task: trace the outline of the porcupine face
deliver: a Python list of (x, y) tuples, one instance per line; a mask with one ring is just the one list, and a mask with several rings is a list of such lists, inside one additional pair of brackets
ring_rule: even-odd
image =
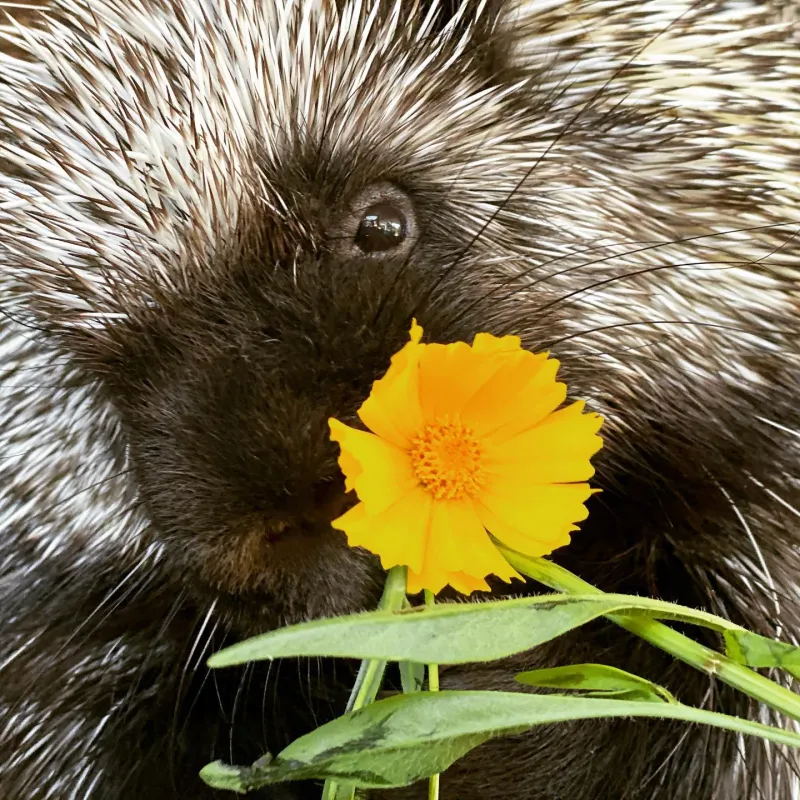
[(165, 544), (177, 574), (208, 593), (238, 598), (285, 619), (332, 611), (330, 593), (340, 611), (371, 601), (379, 576), (371, 559), (349, 550), (328, 523), (346, 504), (327, 432), (327, 417), (350, 418), (418, 315), (432, 341), (468, 338), (479, 330), (520, 333), (531, 349), (553, 348), (572, 387), (609, 417), (600, 481), (634, 507), (643, 488), (629, 473), (646, 461), (649, 485), (669, 483), (673, 467), (707, 483), (711, 461), (725, 467), (748, 447), (741, 424), (768, 395), (766, 380), (787, 382), (786, 368), (763, 357), (785, 345), (774, 342), (790, 296), (772, 266), (792, 259), (793, 244), (775, 207), (756, 148), (724, 151), (723, 122), (694, 102), (677, 114), (681, 88), (648, 86), (648, 65), (664, 51), (686, 56), (692, 18), (650, 17), (639, 34), (594, 19), (594, 35), (581, 39), (567, 7), (538, 15), (467, 3), (455, 9), (303, 4), (270, 7), (191, 4), (161, 12), (109, 3), (95, 10), (77, 6), (57, 40), (46, 42), (49, 77), (35, 77), (39, 101), (33, 108), (22, 91), (23, 64), (15, 65), (2, 89), (10, 140), (4, 152), (18, 172), (4, 182), (14, 292), (52, 328), (118, 411), (136, 482), (155, 538)]
[[(552, 349), (572, 390), (608, 417), (596, 482), (605, 489), (573, 546), (560, 557), (605, 588), (647, 592), (713, 608), (766, 631), (773, 625), (774, 596), (758, 565), (787, 587), (793, 571), (781, 501), (791, 496), (791, 439), (781, 428), (795, 428), (796, 344), (792, 335), (796, 174), (787, 140), (796, 129), (784, 76), (797, 68), (783, 42), (794, 34), (773, 9), (579, 2), (518, 8), (492, 3), (417, 7), (401, 3), (121, 3), (66, 6), (58, 34), (25, 46), (41, 67), (6, 59), (0, 82), (0, 217), (9, 307), (46, 329), (113, 408), (152, 539), (162, 550), (174, 580), (198, 599), (217, 598), (244, 631), (373, 603), (383, 577), (373, 558), (350, 549), (328, 523), (347, 506), (327, 429), (328, 416), (348, 420), (406, 338), (414, 314), (432, 342), (468, 339), (478, 331), (519, 334), (532, 350)], [(553, 651), (553, 664), (575, 657)]]

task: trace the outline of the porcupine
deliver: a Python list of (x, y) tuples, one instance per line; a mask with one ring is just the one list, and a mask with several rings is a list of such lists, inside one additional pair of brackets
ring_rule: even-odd
[[(798, 512), (797, 161), (798, 29), (792, 4), (777, 2), (502, 2), (422, 3), (340, 0), (56, 0), (44, 17), (22, 27), (8, 25), (0, 69), (0, 564), (0, 796), (9, 800), (213, 797), (196, 774), (213, 757), (245, 764), (343, 711), (352, 676), (342, 664), (286, 662), (209, 674), (204, 658), (225, 643), (281, 624), (374, 606), (384, 577), (375, 557), (350, 549), (328, 523), (348, 504), (325, 427), (329, 415), (348, 420), (418, 317), (431, 341), (467, 339), (478, 331), (519, 334), (528, 348), (557, 355), (571, 391), (607, 417), (590, 518), (556, 559), (606, 590), (647, 594), (709, 609), (757, 631), (793, 640), (798, 628)], [(444, 774), (443, 796), (460, 800), (498, 795), (526, 800), (788, 798), (793, 790), (793, 755), (709, 729), (651, 721), (600, 721), (556, 726), (485, 746)], [(597, 623), (506, 664), (443, 670), (443, 686), (512, 688), (514, 672), (524, 667), (594, 661), (614, 664), (666, 684), (685, 703), (771, 719), (734, 692), (609, 625)], [(317, 797), (320, 786), (299, 784), (262, 792), (263, 797)], [(385, 796), (422, 797), (416, 786)]]

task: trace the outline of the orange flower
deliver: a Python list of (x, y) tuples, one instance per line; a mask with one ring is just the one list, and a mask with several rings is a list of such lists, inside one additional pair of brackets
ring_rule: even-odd
[(584, 504), (593, 491), (586, 482), (595, 473), (589, 461), (603, 443), (597, 433), (603, 420), (578, 402), (556, 411), (566, 398), (566, 385), (556, 381), (558, 361), (522, 349), (519, 337), (478, 334), (472, 344), (421, 344), (422, 328), (413, 321), (410, 341), (395, 355), (385, 376), (376, 382), (357, 414), (371, 432), (360, 431), (331, 418), (331, 438), (341, 446), (339, 461), (348, 490), (354, 490), (360, 502), (331, 524), (346, 533), (350, 545), (363, 547), (379, 555), (384, 568), (407, 564), (409, 593), (428, 589), (436, 593), (448, 584), (463, 593), (489, 588), (484, 578), (491, 573), (507, 581), (518, 575), (492, 543), (487, 531), (508, 546), (530, 556), (542, 556), (570, 542), (570, 534), (588, 514)]

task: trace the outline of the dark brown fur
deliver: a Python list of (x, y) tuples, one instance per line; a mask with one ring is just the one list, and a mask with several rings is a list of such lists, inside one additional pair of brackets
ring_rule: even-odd
[[(371, 143), (345, 160), (331, 160), (323, 146), (299, 148), (278, 167), (264, 162), (264, 179), (292, 200), (291, 225), (282, 226), (266, 211), (246, 216), (212, 268), (187, 280), (179, 293), (143, 283), (146, 305), (119, 288), (131, 316), (97, 335), (36, 321), (32, 334), (73, 362), (76, 385), (91, 383), (118, 415), (120, 466), (131, 471), (131, 493), (150, 521), (139, 549), (123, 553), (87, 551), (64, 563), (33, 556), (22, 530), (9, 531), (0, 550), (0, 628), (11, 645), (0, 648), (0, 755), (5, 763), (40, 744), (48, 759), (18, 757), (0, 775), (0, 795), (11, 800), (69, 797), (87, 753), (98, 782), (85, 781), (80, 796), (100, 800), (199, 800), (223, 796), (203, 786), (196, 773), (213, 758), (246, 764), (342, 712), (354, 677), (354, 664), (290, 660), (210, 673), (203, 662), (210, 653), (246, 635), (307, 618), (373, 608), (385, 577), (373, 555), (351, 549), (329, 523), (347, 504), (326, 422), (331, 415), (347, 421), (407, 337), (409, 319), (415, 313), (429, 341), (468, 339), (478, 331), (522, 334), (526, 347), (540, 351), (576, 335), (561, 292), (545, 282), (528, 296), (498, 290), (503, 276), (478, 269), (492, 249), (513, 248), (536, 233), (520, 223), (478, 241), (439, 217), (446, 190)], [(615, 420), (596, 462), (602, 494), (592, 499), (589, 520), (555, 559), (604, 590), (646, 595), (704, 608), (767, 635), (800, 633), (797, 520), (770, 492), (797, 506), (797, 486), (783, 475), (796, 470), (800, 349), (796, 335), (760, 333), (782, 349), (768, 353), (756, 344), (730, 343), (738, 358), (766, 380), (734, 386), (713, 368), (725, 332), (706, 332), (711, 373), (700, 376), (676, 366), (674, 351), (657, 351), (650, 368), (657, 386), (640, 384), (624, 394), (599, 359), (563, 357), (563, 376), (576, 396), (594, 397)], [(781, 752), (710, 729), (655, 721), (616, 720), (557, 725), (483, 746), (443, 775), (444, 800), (759, 800), (786, 800), (791, 768)], [(442, 687), (516, 689), (512, 675), (524, 668), (591, 661), (616, 665), (667, 686), (682, 702), (754, 717), (758, 710), (745, 697), (602, 621), (507, 663), (442, 670)], [(420, 234), (410, 251), (383, 259), (364, 258), (343, 242), (353, 211), (345, 200), (385, 180), (412, 204)], [(482, 57), (470, 65), (482, 81), (513, 82), (519, 69), (503, 59), (510, 45), (490, 26), (474, 35)], [(606, 115), (587, 111), (568, 134), (579, 143), (602, 137)], [(781, 620), (774, 618), (775, 596), (758, 571), (758, 559), (737, 512), (744, 514), (779, 594)], [(278, 800), (319, 797), (318, 784), (267, 789), (256, 796)], [(424, 786), (387, 792), (387, 798), (423, 798)], [(538, 593), (542, 586), (514, 584), (497, 592)], [(656, 130), (648, 146), (657, 151), (673, 133)], [(21, 722), (30, 699), (48, 712)], [(649, 119), (611, 116), (612, 121), (647, 128)], [(625, 168), (634, 157), (621, 143), (615, 166)], [(790, 431), (754, 424), (764, 414)], [(716, 636), (692, 630), (691, 635), (716, 648)], [(773, 329), (794, 329), (794, 320), (776, 317)], [(166, 557), (150, 557), (147, 547), (162, 548)], [(525, 109), (526, 95), (518, 95), (512, 107)], [(665, 223), (681, 235), (678, 216)], [(675, 187), (654, 185), (666, 197)]]

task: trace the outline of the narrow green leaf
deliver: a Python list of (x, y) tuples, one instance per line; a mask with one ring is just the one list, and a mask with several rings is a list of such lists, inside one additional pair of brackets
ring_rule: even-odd
[(201, 779), (214, 788), (231, 791), (245, 795), (250, 788), (255, 788), (248, 785), (248, 775), (254, 772), (254, 768), (243, 768), (231, 766), (220, 761), (216, 761), (204, 766), (200, 773)]
[[(649, 717), (668, 718), (706, 724), (800, 748), (800, 735), (758, 723), (674, 703), (630, 702), (621, 700), (498, 692), (467, 692), (447, 691), (396, 696), (373, 704), (331, 722), (295, 741), (268, 763), (238, 769), (239, 785), (248, 789), (292, 780), (329, 778), (349, 782), (361, 788), (386, 788), (405, 785), (443, 771), (473, 748), (494, 737), (517, 734), (534, 726), (571, 720), (607, 717)], [(220, 788), (231, 788), (228, 772), (223, 774), (227, 781), (224, 786), (213, 781), (217, 773), (206, 771), (200, 774), (210, 785)]]
[(664, 702), (651, 694), (642, 692), (637, 690), (631, 690), (627, 691), (622, 690), (618, 691), (588, 691), (582, 695), (588, 697), (604, 698), (635, 702)]
[(213, 655), (207, 663), (212, 667), (229, 666), (255, 660), (303, 656), (325, 656), (445, 664), (466, 663), (498, 659), (528, 650), (601, 616), (609, 614), (642, 615), (698, 624), (720, 630), (739, 630), (738, 626), (707, 613), (665, 602), (632, 596), (605, 594), (575, 595), (557, 594), (491, 602), (438, 604), (434, 607), (372, 612), (300, 624), (251, 638)]
[[(800, 695), (724, 655), (718, 653), (652, 618), (645, 616), (612, 615), (609, 620), (695, 668), (725, 683), (794, 720), (800, 721)], [(575, 595), (604, 594), (593, 586), (567, 570), (546, 559), (529, 557), (507, 548), (495, 539), (495, 545), (512, 566), (521, 573), (555, 590), (567, 592)], [(744, 630), (738, 626), (729, 623), (720, 630)]]
[(425, 677), (425, 665), (416, 662), (404, 661), (400, 661), (399, 667), (403, 692), (409, 694), (421, 691), (424, 685)]
[(529, 671), (518, 674), (515, 680), (527, 685), (543, 688), (571, 689), (585, 691), (585, 696), (612, 697), (634, 701), (667, 702), (673, 703), (677, 702), (671, 693), (664, 688), (629, 672), (606, 665), (596, 664), (578, 664), (567, 666)]
[(789, 644), (767, 638), (745, 630), (724, 631), (726, 651), (729, 658), (738, 663), (752, 667), (776, 667), (786, 670), (794, 677), (800, 679), (800, 648)]

